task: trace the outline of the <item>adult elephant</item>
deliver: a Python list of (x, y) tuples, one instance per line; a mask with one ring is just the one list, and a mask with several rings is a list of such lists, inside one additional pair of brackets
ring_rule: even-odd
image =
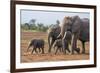
[(71, 31), (72, 35), (71, 44), (71, 50), (73, 55), (76, 48), (77, 50), (77, 40), (79, 39), (82, 43), (82, 53), (85, 53), (85, 42), (89, 41), (89, 19), (80, 19), (80, 17), (78, 16), (74, 16), (72, 17), (64, 17), (64, 18), (61, 25), (61, 31), (58, 37), (58, 38), (61, 37), (64, 39), (65, 39), (64, 36), (66, 36), (67, 31)]
[(57, 40), (58, 35), (59, 35), (61, 30), (60, 26), (55, 26), (48, 29), (48, 39), (49, 49), (48, 51), (50, 54), (51, 50), (51, 49), (55, 41), (56, 40)]

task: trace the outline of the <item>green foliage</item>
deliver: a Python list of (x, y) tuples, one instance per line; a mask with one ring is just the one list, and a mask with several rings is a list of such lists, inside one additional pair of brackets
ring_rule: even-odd
[(56, 22), (56, 24), (52, 24), (48, 26), (49, 25), (45, 25), (42, 23), (36, 23), (36, 19), (32, 19), (28, 22), (30, 23), (27, 23), (21, 24), (21, 29), (27, 31), (25, 30), (30, 31), (28, 30), (33, 31), (37, 31), (46, 32), (47, 31), (49, 27), (56, 25), (59, 25), (60, 23), (58, 19)]
[(25, 30), (29, 30), (30, 27), (28, 23), (24, 23), (26, 24), (21, 24), (21, 28)]

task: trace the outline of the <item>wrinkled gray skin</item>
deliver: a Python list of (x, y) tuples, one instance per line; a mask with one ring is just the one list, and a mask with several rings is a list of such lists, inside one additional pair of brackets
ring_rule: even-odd
[(44, 53), (44, 45), (45, 43), (43, 39), (33, 39), (30, 43), (27, 49), (27, 51), (28, 51), (30, 47), (33, 47), (33, 49), (31, 53), (33, 53), (35, 51), (37, 54), (38, 52), (37, 50), (38, 48), (40, 53), (42, 49), (42, 53)]
[(56, 40), (57, 40), (58, 35), (59, 35), (61, 30), (60, 26), (55, 27), (49, 28), (48, 33), (48, 40), (49, 48), (48, 52), (50, 53), (53, 45), (55, 41)]
[(89, 20), (87, 19), (80, 19), (80, 17), (78, 16), (74, 16), (72, 17), (64, 17), (63, 21), (61, 25), (61, 31), (58, 37), (58, 38), (61, 37), (63, 38), (61, 39), (65, 39), (64, 35), (65, 37), (67, 32), (67, 31), (71, 31), (72, 35), (71, 44), (71, 51), (73, 55), (76, 48), (77, 50), (77, 40), (79, 39), (82, 43), (82, 53), (85, 53), (85, 42), (89, 41)]
[(57, 54), (58, 51), (62, 52), (63, 45), (62, 44), (62, 39), (59, 39), (55, 40), (53, 47), (54, 45), (54, 49), (56, 49), (55, 55), (56, 54)]
[(69, 45), (71, 45), (72, 34), (71, 31), (67, 31), (65, 34), (65, 35), (62, 39), (63, 51), (66, 55), (66, 49), (69, 53), (70, 52), (69, 47)]

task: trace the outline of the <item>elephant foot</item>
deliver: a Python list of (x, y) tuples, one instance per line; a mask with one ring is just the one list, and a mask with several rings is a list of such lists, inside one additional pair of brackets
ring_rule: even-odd
[(73, 55), (74, 53), (75, 52), (70, 53)]
[(44, 54), (44, 52), (41, 53)]
[(79, 55), (80, 53), (80, 48), (76, 48), (75, 50)]
[(72, 49), (71, 53), (73, 56), (74, 52), (74, 49)]
[(66, 55), (66, 52), (62, 53), (65, 55)]
[[(75, 48), (73, 49), (72, 50), (72, 54), (71, 52), (72, 55), (75, 54), (76, 51), (76, 53), (80, 54), (80, 48)], [(75, 52), (74, 52), (74, 51), (75, 51)]]
[(48, 53), (51, 53), (51, 50), (49, 50)]

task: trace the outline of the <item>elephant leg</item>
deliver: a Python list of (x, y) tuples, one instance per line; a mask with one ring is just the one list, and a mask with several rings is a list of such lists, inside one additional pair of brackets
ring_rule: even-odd
[(55, 54), (57, 54), (57, 53), (59, 49), (57, 46)]
[(59, 51), (62, 52), (62, 48), (60, 48)]
[(31, 44), (30, 44), (27, 49), (27, 53), (28, 51), (31, 46)]
[(66, 47), (65, 40), (66, 39), (62, 39), (62, 51), (65, 55), (66, 54), (66, 50), (65, 47), (66, 49), (65, 45)]
[(51, 49), (55, 41), (53, 38), (51, 41), (51, 45), (50, 45), (48, 53), (49, 52), (50, 54), (51, 50)]
[(44, 48), (42, 46), (41, 50), (42, 48), (42, 54), (44, 54)]
[(56, 44), (55, 42), (53, 45), (54, 50), (55, 50), (57, 45)]
[(36, 54), (37, 53), (40, 53), (41, 52), (41, 48), (39, 48), (35, 49)]
[(82, 41), (82, 52), (84, 55), (85, 51), (85, 43), (86, 42)]
[(41, 48), (36, 48), (33, 50), (37, 53), (39, 52), (37, 51)]
[(41, 48), (39, 48), (39, 52), (41, 52)]
[(68, 53), (70, 53), (69, 46), (69, 44), (67, 40), (65, 42), (65, 52), (67, 49)]
[(28, 53), (28, 51), (30, 47), (31, 46), (28, 46), (27, 51)]
[(68, 42), (66, 45), (67, 52), (68, 51), (70, 54), (69, 46)]
[(72, 54), (74, 54), (74, 51), (77, 47), (77, 35), (73, 34), (72, 36), (72, 40), (71, 44)]
[(31, 54), (35, 51), (36, 51), (36, 48), (34, 46), (32, 51)]

